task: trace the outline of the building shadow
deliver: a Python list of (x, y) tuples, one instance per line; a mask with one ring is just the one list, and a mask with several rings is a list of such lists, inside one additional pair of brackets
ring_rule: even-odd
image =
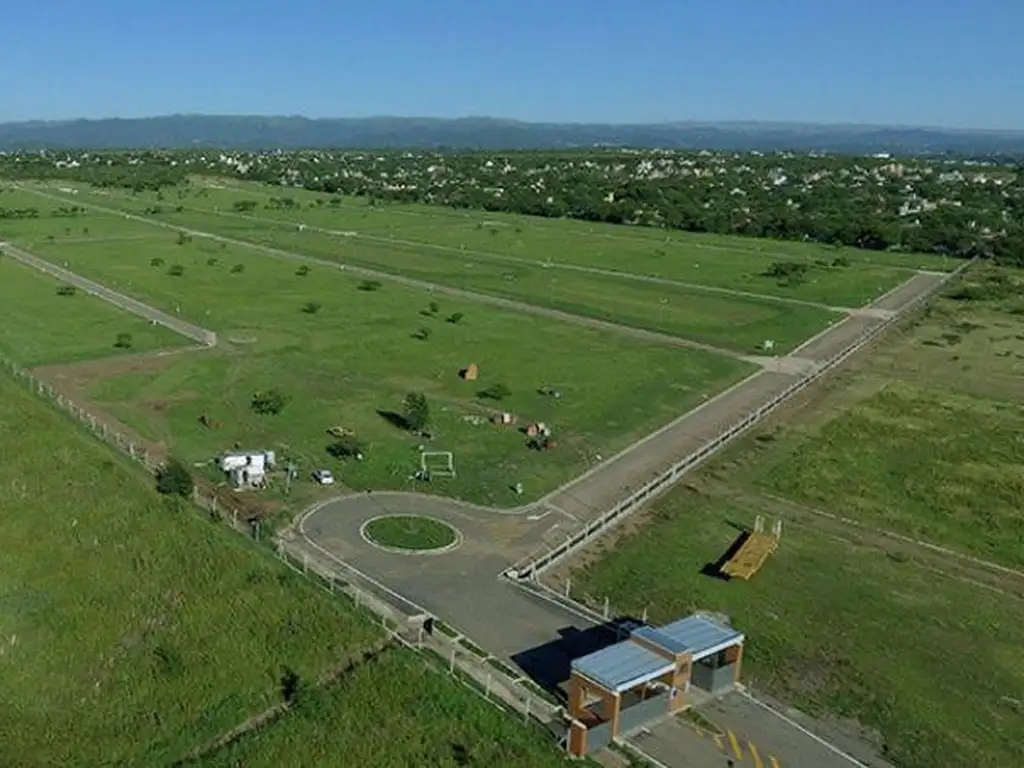
[(563, 686), (569, 680), (572, 661), (609, 646), (629, 636), (630, 630), (642, 624), (638, 619), (623, 616), (597, 626), (580, 629), (574, 626), (564, 627), (558, 630), (559, 637), (547, 643), (520, 652), (512, 656), (512, 661), (535, 683), (553, 695), (564, 704), (567, 700), (567, 692)]

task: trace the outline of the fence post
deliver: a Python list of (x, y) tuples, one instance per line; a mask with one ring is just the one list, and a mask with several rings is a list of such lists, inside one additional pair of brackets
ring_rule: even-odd
[(485, 697), (489, 699), (490, 697), (490, 693), (492, 681), (492, 674), (488, 672), (485, 688)]
[(609, 599), (606, 595), (604, 602), (604, 607), (603, 614), (606, 621), (609, 617)]

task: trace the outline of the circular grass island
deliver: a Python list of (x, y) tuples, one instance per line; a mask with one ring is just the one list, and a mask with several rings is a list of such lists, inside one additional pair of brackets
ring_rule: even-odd
[(425, 553), (444, 551), (452, 548), (461, 542), (461, 536), (457, 529), (445, 522), (426, 516), (408, 514), (410, 515), (391, 515), (374, 518), (363, 524), (361, 531), (363, 538), (370, 543), (381, 548), (412, 553), (416, 552)]

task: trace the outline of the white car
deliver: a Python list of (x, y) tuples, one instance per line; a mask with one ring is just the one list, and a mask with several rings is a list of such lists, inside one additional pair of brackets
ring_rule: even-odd
[(314, 481), (321, 485), (332, 485), (335, 481), (333, 475), (328, 469), (317, 469), (311, 474)]

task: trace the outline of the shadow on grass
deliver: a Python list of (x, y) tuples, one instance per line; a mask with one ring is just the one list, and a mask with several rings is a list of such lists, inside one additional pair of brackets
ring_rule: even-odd
[(388, 410), (378, 409), (376, 412), (379, 416), (393, 426), (403, 431), (409, 431), (410, 427), (406, 419), (403, 415), (393, 411)]
[(701, 575), (723, 581), (731, 581), (730, 577), (722, 571), (726, 563), (731, 560), (749, 538), (751, 534), (749, 528), (728, 520), (727, 524), (739, 531), (739, 534), (728, 548), (718, 560), (712, 563), (705, 564), (700, 571)]

